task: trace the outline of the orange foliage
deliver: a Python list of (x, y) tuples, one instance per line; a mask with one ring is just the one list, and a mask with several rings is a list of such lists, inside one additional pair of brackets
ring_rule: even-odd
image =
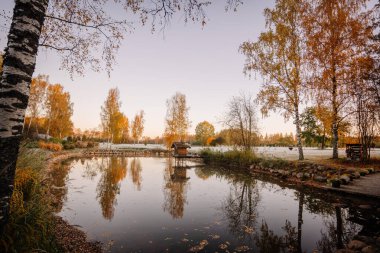
[(60, 144), (48, 142), (40, 141), (38, 143), (39, 148), (45, 149), (53, 151), (61, 151), (62, 149), (62, 145)]

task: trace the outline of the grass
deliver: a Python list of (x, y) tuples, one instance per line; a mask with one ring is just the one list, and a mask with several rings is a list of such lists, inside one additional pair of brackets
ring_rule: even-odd
[(213, 151), (209, 149), (203, 149), (200, 153), (203, 159), (206, 164), (211, 164), (220, 165), (228, 167), (248, 167), (253, 164), (259, 164), (263, 167), (268, 168), (278, 169), (283, 168), (289, 166), (289, 162), (282, 159), (271, 159), (259, 157), (256, 156), (253, 151), (246, 151), (234, 150), (223, 152), (217, 151)]
[(41, 182), (43, 175), (44, 164), (49, 151), (43, 150), (30, 149), (23, 145), (20, 150), (19, 157), (17, 164), (13, 195), (11, 199), (10, 212), (10, 218), (4, 232), (0, 236), (0, 252), (61, 252), (55, 241), (53, 233), (54, 221), (47, 188)]

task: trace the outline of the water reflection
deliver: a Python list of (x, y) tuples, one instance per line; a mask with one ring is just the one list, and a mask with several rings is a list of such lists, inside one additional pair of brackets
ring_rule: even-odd
[(222, 209), (225, 217), (228, 221), (229, 230), (243, 240), (247, 239), (251, 241), (253, 240), (254, 231), (255, 223), (256, 225), (257, 210), (256, 208), (260, 199), (258, 188), (254, 186), (256, 185), (256, 180), (247, 177), (241, 181), (234, 181), (230, 189), (230, 193), (222, 205)]
[(377, 229), (372, 227), (376, 222), (378, 217), (372, 218), (376, 221), (367, 221), (371, 214), (343, 205), (333, 204), (322, 197), (317, 197), (312, 194), (276, 184), (236, 170), (233, 172), (219, 168), (201, 167), (186, 168), (176, 167), (172, 159), (154, 158), (111, 158), (78, 159), (62, 164), (51, 173), (52, 190), (57, 199), (57, 208), (62, 216), (80, 226), (96, 239), (106, 243), (111, 239), (114, 244), (109, 251), (114, 252), (164, 252), (167, 248), (171, 252), (184, 252), (201, 245), (203, 252), (229, 251), (246, 252), (296, 253), (317, 251), (329, 253), (343, 247), (357, 234), (364, 234)]
[(139, 158), (133, 157), (135, 158), (131, 158), (130, 168), (130, 172), (132, 177), (133, 184), (135, 185), (137, 190), (139, 191), (141, 190), (142, 180), (141, 173), (142, 169), (141, 165), (140, 158)]
[(183, 217), (184, 213), (185, 204), (187, 204), (186, 195), (188, 188), (188, 183), (189, 177), (187, 177), (187, 168), (173, 166), (173, 159), (168, 157), (164, 174), (164, 187), (163, 191), (164, 195), (164, 199), (163, 210), (171, 215), (173, 219), (178, 219)]
[(108, 220), (111, 220), (113, 217), (116, 204), (117, 206), (117, 201), (116, 197), (120, 192), (120, 182), (126, 177), (127, 173), (127, 159), (123, 157), (123, 158), (112, 157), (109, 159), (102, 159), (101, 162), (100, 170), (102, 174), (96, 189), (97, 194), (97, 198), (101, 206), (103, 217)]

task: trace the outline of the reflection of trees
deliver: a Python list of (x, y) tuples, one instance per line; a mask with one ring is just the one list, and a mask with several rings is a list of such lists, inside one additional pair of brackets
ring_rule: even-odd
[(113, 219), (114, 212), (114, 208), (117, 203), (116, 199), (116, 195), (120, 193), (120, 181), (126, 177), (127, 173), (127, 162), (126, 158), (109, 157), (106, 161), (105, 167), (101, 167), (102, 171), (102, 175), (100, 180), (97, 186), (97, 198), (101, 206), (102, 210), (103, 217), (109, 220)]
[(299, 199), (298, 217), (297, 221), (298, 225), (297, 230), (297, 252), (301, 253), (302, 251), (302, 230), (303, 218), (303, 214), (304, 196), (305, 196), (303, 192), (301, 192), (303, 191), (299, 192), (298, 201)]
[(135, 157), (134, 157), (131, 162), (130, 165), (130, 169), (132, 180), (134, 184), (137, 188), (138, 191), (142, 190), (141, 189), (141, 181), (142, 183), (141, 171), (142, 171), (140, 159)]
[(347, 244), (359, 231), (360, 226), (354, 223), (350, 222), (348, 218), (348, 214), (347, 210), (343, 209), (339, 206), (335, 206), (335, 216), (336, 222), (329, 220), (324, 223), (327, 228), (327, 232), (321, 232), (322, 237), (317, 243), (317, 247), (320, 252), (329, 253), (335, 252), (336, 250), (344, 247), (344, 244)]
[(283, 246), (283, 241), (282, 237), (280, 237), (274, 234), (272, 230), (269, 230), (268, 226), (266, 222), (263, 222), (261, 227), (260, 230), (260, 234), (259, 236), (255, 236), (255, 240), (257, 248), (258, 248), (260, 253), (278, 253), (282, 251), (283, 251), (284, 247)]
[(229, 223), (229, 230), (234, 234), (242, 238), (247, 238), (252, 240), (253, 233), (248, 232), (253, 229), (255, 225), (256, 221), (257, 212), (256, 208), (259, 200), (259, 194), (258, 190), (256, 186), (256, 181), (252, 179), (247, 179), (240, 182), (235, 182), (231, 188), (230, 193), (225, 201), (222, 205), (223, 212)]
[(182, 168), (178, 167), (174, 168), (172, 163), (172, 159), (168, 157), (167, 162), (167, 167), (165, 168), (164, 179), (165, 184), (164, 187), (164, 202), (163, 207), (164, 211), (169, 212), (173, 218), (182, 218), (184, 213), (184, 207), (186, 203), (187, 205), (186, 195), (188, 187), (188, 179), (186, 173), (186, 168)]
[(66, 201), (68, 189), (68, 188), (67, 184), (66, 186), (67, 176), (71, 168), (70, 163), (71, 165), (72, 160), (68, 160), (62, 162), (51, 170), (49, 174), (49, 183), (50, 183), (52, 187), (51, 187), (50, 191), (54, 196), (54, 208), (56, 212), (60, 212), (63, 206), (63, 202)]
[(213, 175), (212, 171), (210, 174), (210, 170), (208, 170), (204, 168), (199, 168), (199, 167), (195, 169), (195, 173), (200, 179), (207, 180), (209, 177)]

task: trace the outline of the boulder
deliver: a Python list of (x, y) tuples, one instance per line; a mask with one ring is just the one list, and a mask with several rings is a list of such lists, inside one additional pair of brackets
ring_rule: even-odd
[(364, 253), (375, 253), (377, 252), (375, 248), (372, 246), (367, 246), (363, 248), (362, 248), (361, 252)]
[(341, 175), (343, 176), (340, 176), (340, 181), (341, 179), (342, 184), (348, 184), (350, 180), (349, 176), (345, 175)]
[(353, 240), (348, 244), (348, 248), (352, 250), (360, 250), (365, 247), (367, 246), (364, 242), (357, 240)]
[(360, 178), (360, 173), (359, 172), (355, 172), (351, 174), (355, 177), (353, 178), (357, 178), (356, 179)]

